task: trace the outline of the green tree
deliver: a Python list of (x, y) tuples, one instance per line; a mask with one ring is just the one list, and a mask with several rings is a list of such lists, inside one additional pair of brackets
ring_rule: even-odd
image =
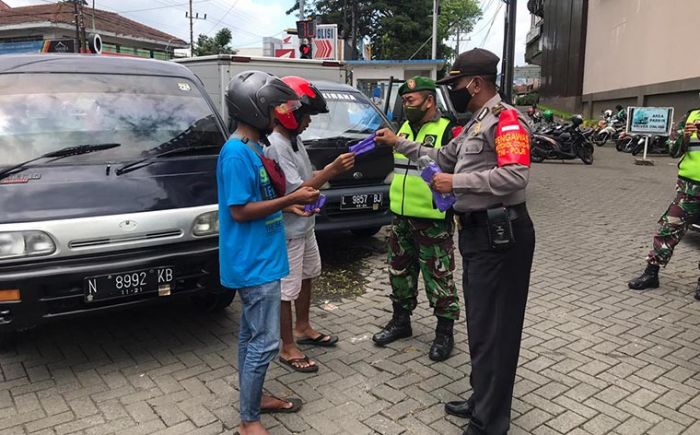
[[(378, 58), (385, 59), (407, 59), (411, 57), (421, 59), (430, 58), (432, 53), (432, 0), (382, 0), (383, 6), (381, 10), (377, 28), (372, 38), (375, 52)], [(459, 29), (463, 34), (473, 30), (474, 25), (482, 15), (478, 2), (474, 0), (441, 0), (440, 5), (440, 14), (438, 18), (438, 58), (449, 58), (453, 57), (453, 50), (443, 42)]]
[[(373, 57), (377, 59), (406, 59), (410, 57), (422, 59), (431, 57), (432, 13), (433, 0), (316, 0), (307, 2), (307, 15), (315, 16), (318, 22), (338, 24), (340, 37), (346, 39), (356, 53), (359, 41), (366, 40), (373, 45)], [(443, 42), (459, 29), (463, 34), (471, 31), (482, 14), (477, 0), (440, 0), (440, 15), (438, 21), (438, 57), (449, 58), (453, 56), (453, 50)], [(298, 9), (298, 3), (293, 0), (295, 5), (286, 13), (291, 14)], [(354, 59), (358, 57), (351, 54), (350, 58)]]
[(230, 29), (226, 28), (223, 28), (218, 31), (214, 37), (209, 37), (204, 34), (200, 34), (195, 44), (194, 55), (199, 56), (218, 54), (235, 54), (236, 50), (229, 46), (232, 40), (232, 34)]

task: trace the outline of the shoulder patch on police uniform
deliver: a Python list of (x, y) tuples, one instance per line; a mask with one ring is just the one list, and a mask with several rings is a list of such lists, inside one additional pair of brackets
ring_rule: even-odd
[(489, 113), (489, 109), (486, 107), (484, 107), (479, 113), (477, 116), (477, 121), (482, 121), (487, 115)]
[(494, 115), (499, 116), (506, 108), (500, 103), (491, 108), (491, 111)]
[(398, 134), (399, 137), (405, 139), (408, 137), (408, 134), (403, 132)]
[(437, 139), (437, 135), (425, 135), (423, 142), (423, 143), (425, 146), (434, 147)]
[(476, 122), (472, 127), (470, 131), (471, 136), (475, 136), (479, 134), (481, 129), (481, 122)]

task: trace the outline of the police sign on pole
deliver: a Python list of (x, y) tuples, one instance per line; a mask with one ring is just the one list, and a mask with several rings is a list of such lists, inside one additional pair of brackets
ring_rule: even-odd
[(313, 39), (313, 59), (332, 60), (336, 60), (338, 51), (337, 49), (338, 41), (338, 28), (337, 24), (320, 24), (316, 26), (316, 38)]

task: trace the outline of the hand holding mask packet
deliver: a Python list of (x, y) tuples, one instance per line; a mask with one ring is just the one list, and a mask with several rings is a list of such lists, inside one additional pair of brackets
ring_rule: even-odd
[[(430, 187), (433, 177), (437, 174), (442, 173), (442, 171), (434, 160), (427, 156), (422, 156), (417, 161), (417, 165), (421, 173), (421, 177)], [(441, 193), (431, 189), (435, 203), (440, 211), (444, 212), (453, 206), (456, 201), (454, 194), (450, 193)]]
[(326, 201), (326, 196), (322, 194), (320, 194), (318, 200), (314, 203), (305, 205), (304, 210), (304, 212), (308, 213), (312, 213), (319, 209), (319, 210), (325, 205)]
[(353, 153), (357, 156), (367, 153), (374, 150), (376, 145), (375, 139), (377, 135), (373, 133), (365, 139), (361, 141), (356, 144), (349, 147), (349, 151)]

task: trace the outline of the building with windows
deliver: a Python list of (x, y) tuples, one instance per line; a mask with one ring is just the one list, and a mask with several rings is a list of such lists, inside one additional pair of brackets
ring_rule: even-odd
[[(51, 3), (20, 7), (12, 7), (0, 0), (0, 54), (52, 52), (74, 52), (77, 45), (75, 10), (73, 3)], [(82, 6), (81, 10), (82, 22), (86, 30), (87, 39), (91, 39), (91, 33), (99, 34), (102, 40), (102, 53), (120, 54), (167, 60), (173, 57), (174, 50), (189, 47), (186, 42), (178, 38), (127, 18), (116, 13)]]
[(527, 40), (526, 61), (542, 66), (542, 85), (541, 92), (543, 103), (572, 112), (581, 112), (587, 117), (596, 117), (601, 111), (619, 104), (626, 106), (675, 106), (676, 119), (691, 108), (700, 106), (700, 57), (694, 50), (697, 19), (700, 14), (700, 2), (696, 0), (678, 0), (671, 2), (648, 0), (529, 0), (528, 6), (533, 16), (531, 30)]

